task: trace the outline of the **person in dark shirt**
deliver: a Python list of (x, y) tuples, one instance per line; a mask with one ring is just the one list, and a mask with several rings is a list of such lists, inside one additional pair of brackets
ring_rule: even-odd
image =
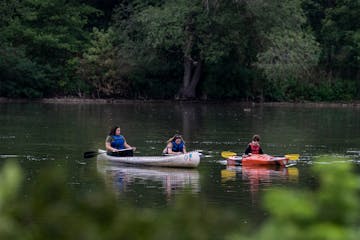
[(254, 154), (263, 154), (263, 151), (260, 145), (260, 136), (256, 134), (252, 138), (252, 140), (248, 145), (245, 151), (245, 155)]

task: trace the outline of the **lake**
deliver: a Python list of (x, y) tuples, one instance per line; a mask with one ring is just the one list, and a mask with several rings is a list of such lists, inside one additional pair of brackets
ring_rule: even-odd
[[(245, 223), (261, 221), (266, 213), (261, 208), (261, 200), (264, 192), (275, 187), (285, 187), (296, 188), (311, 187), (314, 182), (314, 177), (310, 170), (311, 164), (325, 164), (316, 162), (316, 156), (323, 154), (348, 155), (359, 167), (360, 143), (360, 109), (355, 107), (312, 107), (305, 105), (281, 106), (270, 106), (233, 103), (220, 103), (132, 102), (114, 104), (40, 103), (0, 103), (0, 159), (2, 165), (6, 160), (19, 161), (24, 171), (26, 184), (35, 181), (37, 175), (48, 168), (65, 168), (69, 176), (68, 181), (69, 187), (82, 191), (91, 192), (92, 188), (101, 184), (115, 192), (119, 202), (129, 200), (139, 207), (165, 208), (169, 207), (169, 203), (188, 191), (209, 205), (219, 209), (231, 209), (238, 212), (239, 220)], [(203, 155), (198, 169), (181, 169), (142, 167), (108, 164), (95, 158), (83, 159), (83, 152), (104, 148), (106, 135), (112, 125), (119, 125), (122, 133), (130, 145), (138, 147), (135, 154), (141, 156), (160, 155), (165, 145), (166, 140), (176, 133), (183, 134), (188, 150), (201, 150)], [(285, 168), (253, 168), (237, 166), (228, 166), (221, 164), (221, 151), (243, 152), (254, 133), (260, 134), (263, 151), (269, 154), (280, 155), (291, 153), (299, 153), (301, 157), (296, 166)]]

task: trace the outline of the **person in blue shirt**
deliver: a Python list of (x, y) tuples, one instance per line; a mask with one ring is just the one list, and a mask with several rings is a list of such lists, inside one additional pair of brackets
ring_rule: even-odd
[(186, 153), (186, 150), (185, 143), (181, 135), (177, 134), (175, 135), (167, 141), (167, 144), (164, 150), (163, 149), (163, 154), (182, 154)]
[(136, 148), (129, 145), (126, 141), (125, 136), (121, 135), (121, 131), (120, 127), (116, 126), (115, 126), (110, 130), (109, 134), (106, 139), (105, 144), (106, 150), (108, 155), (115, 156), (133, 156), (133, 151), (137, 150), (136, 149)]

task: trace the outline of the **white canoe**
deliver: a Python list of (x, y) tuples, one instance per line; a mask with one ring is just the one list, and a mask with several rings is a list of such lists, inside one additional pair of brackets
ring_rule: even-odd
[(200, 153), (196, 151), (189, 152), (185, 154), (178, 155), (156, 156), (141, 156), (123, 157), (119, 157), (111, 156), (107, 155), (105, 150), (98, 149), (99, 153), (98, 158), (100, 160), (107, 160), (113, 162), (131, 164), (151, 166), (171, 167), (190, 168), (194, 168), (198, 166), (200, 162)]

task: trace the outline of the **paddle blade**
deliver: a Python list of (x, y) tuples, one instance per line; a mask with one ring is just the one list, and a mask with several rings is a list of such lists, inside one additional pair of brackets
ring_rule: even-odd
[(84, 153), (84, 158), (91, 158), (96, 156), (100, 153), (93, 151), (89, 151)]
[(298, 160), (300, 156), (299, 154), (287, 154), (284, 156), (290, 160)]
[(232, 156), (236, 156), (237, 154), (234, 152), (227, 151), (223, 151), (222, 153), (221, 151), (221, 156), (224, 158), (228, 158)]

